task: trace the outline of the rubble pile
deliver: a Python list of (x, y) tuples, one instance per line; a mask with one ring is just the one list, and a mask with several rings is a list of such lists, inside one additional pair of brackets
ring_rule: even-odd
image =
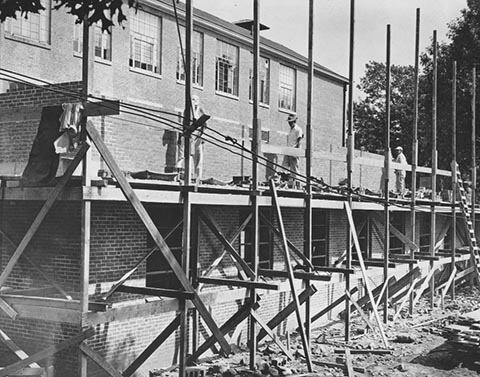
[(458, 318), (454, 324), (450, 325), (445, 328), (445, 336), (452, 345), (469, 352), (475, 352), (480, 354), (480, 308), (472, 312), (464, 314)]

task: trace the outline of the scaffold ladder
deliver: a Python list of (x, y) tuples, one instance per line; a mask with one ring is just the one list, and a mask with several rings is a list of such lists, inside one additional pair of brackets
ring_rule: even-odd
[(458, 163), (452, 163), (452, 167), (456, 175), (456, 183), (457, 187), (460, 197), (460, 207), (463, 219), (468, 232), (468, 239), (471, 255), (473, 266), (478, 277), (480, 282), (480, 276), (478, 268), (478, 262), (480, 258), (478, 244), (475, 235), (475, 231), (474, 226), (470, 212), (470, 207), (468, 201), (467, 195), (464, 187), (459, 168)]

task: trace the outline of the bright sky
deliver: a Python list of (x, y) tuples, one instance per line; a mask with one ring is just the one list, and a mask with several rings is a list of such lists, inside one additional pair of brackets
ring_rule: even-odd
[[(355, 5), (355, 55), (354, 76), (356, 81), (363, 75), (366, 63), (371, 60), (385, 61), (386, 41), (386, 25), (391, 23), (391, 63), (401, 65), (414, 64), (416, 7), (421, 9), (420, 34), (421, 52), (431, 43), (433, 30), (437, 30), (437, 40), (447, 41), (447, 23), (460, 16), (460, 10), (466, 7), (467, 0), (356, 0)], [(350, 4), (350, 0), (315, 0), (314, 35), (314, 55), (317, 62), (344, 76), (348, 76)], [(262, 31), (262, 35), (293, 49), (306, 56), (308, 55), (308, 0), (260, 0), (260, 22), (270, 27), (269, 31)], [(235, 21), (253, 17), (253, 0), (193, 0), (194, 7), (199, 8), (229, 21)]]

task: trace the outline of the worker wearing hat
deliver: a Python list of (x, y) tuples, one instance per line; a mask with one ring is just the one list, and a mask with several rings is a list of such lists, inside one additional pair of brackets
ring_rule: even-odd
[[(395, 169), (396, 181), (396, 192), (402, 196), (405, 194), (405, 183), (406, 171), (403, 167), (402, 169)], [(394, 161), (401, 164), (407, 164), (407, 161), (405, 156), (403, 153), (403, 148), (400, 146), (395, 147), (396, 157)]]
[[(287, 137), (287, 147), (300, 148), (300, 143), (303, 136), (303, 132), (301, 128), (296, 124), (298, 117), (294, 114), (290, 114), (287, 119), (290, 129), (289, 133)], [(294, 176), (299, 173), (299, 156), (294, 156), (284, 155), (283, 166), (288, 169), (290, 174)]]

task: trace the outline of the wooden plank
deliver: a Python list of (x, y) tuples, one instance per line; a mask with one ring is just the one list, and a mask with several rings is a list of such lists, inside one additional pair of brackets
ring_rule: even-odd
[[(123, 275), (120, 279), (116, 281), (108, 292), (102, 296), (102, 300), (107, 300), (118, 288), (120, 286), (126, 281), (130, 278), (130, 277), (146, 259), (156, 251), (158, 251), (158, 246), (154, 246), (151, 250), (142, 257), (133, 268)], [(170, 236), (175, 232), (182, 223), (182, 221), (175, 225), (173, 229), (164, 237), (166, 242)]]
[[(394, 352), (392, 350), (386, 349), (350, 349), (350, 353), (353, 354), (369, 354), (386, 355), (391, 354)], [(335, 351), (333, 352), (337, 354), (345, 353), (345, 349), (341, 348), (333, 350)]]
[(293, 356), (292, 355), (283, 344), (278, 339), (267, 324), (264, 321), (254, 310), (250, 310), (250, 314), (266, 333), (274, 342), (280, 349), (290, 360), (294, 360)]
[(314, 266), (314, 271), (322, 272), (337, 273), (350, 274), (354, 274), (355, 272), (355, 270), (354, 269), (350, 269), (337, 267), (328, 267), (318, 266)]
[(457, 271), (456, 266), (454, 266), (453, 270), (442, 292), (442, 297), (444, 298), (454, 280), (455, 280), (456, 273)]
[(201, 210), (198, 210), (199, 216), (202, 220), (217, 238), (221, 242), (223, 246), (242, 268), (249, 278), (255, 277), (255, 274), (245, 261), (237, 252), (220, 230), (218, 226), (212, 218), (208, 214)]
[(63, 176), (59, 179), (57, 184), (42, 207), (25, 235), (0, 275), (0, 287), (3, 286), (11, 273), (16, 263), (27, 247), (48, 213), (67, 184), (76, 168), (85, 155), (90, 146), (86, 143), (84, 143), (68, 167)]
[(411, 294), (415, 288), (417, 283), (420, 279), (416, 278), (418, 279), (413, 280), (406, 294), (403, 298), (393, 318), (393, 322), (397, 321), (396, 320), (399, 316), (405, 304), (410, 297)]
[(47, 321), (68, 323), (77, 325), (81, 322), (82, 314), (79, 309), (75, 310), (57, 308), (53, 307), (36, 307), (29, 305), (16, 304), (12, 306), (18, 314), (18, 318), (25, 318), (38, 319)]
[(381, 321), (380, 319), (372, 292), (370, 288), (370, 285), (365, 266), (363, 262), (363, 258), (360, 246), (356, 232), (354, 231), (355, 227), (352, 214), (351, 209), (348, 202), (344, 202), (344, 206), (350, 226), (351, 233), (354, 242), (355, 248), (362, 272), (362, 274), (364, 281), (365, 287), (367, 291), (376, 321), (379, 328), (382, 339), (385, 347), (388, 347), (388, 344)]
[(95, 351), (86, 344), (84, 343), (80, 343), (79, 347), (82, 352), (92, 360), (108, 374), (109, 376), (114, 377), (122, 377), (122, 374), (115, 369), (115, 368), (105, 361), (105, 360), (99, 353)]
[[(273, 330), (275, 328), (287, 318), (291, 315), (295, 309), (295, 305), (293, 301), (284, 308), (273, 317), (267, 324), (268, 327)], [(306, 301), (308, 297), (310, 297), (317, 292), (317, 290), (314, 285), (310, 285), (299, 294), (298, 298), (300, 303), (302, 304)], [(257, 341), (260, 342), (267, 334), (262, 328), (257, 335)]]
[[(392, 234), (412, 250), (419, 250), (419, 247), (411, 240), (407, 237), (395, 227), (394, 226), (390, 224), (389, 229)], [(381, 218), (378, 214), (374, 213), (371, 214), (372, 218), (377, 224), (377, 226), (382, 223), (382, 219)]]
[(373, 332), (375, 331), (373, 326), (372, 324), (365, 313), (364, 313), (362, 309), (358, 304), (352, 297), (347, 290), (345, 293), (350, 302), (353, 304), (359, 313), (361, 317), (372, 331)]
[[(320, 318), (327, 313), (332, 310), (337, 306), (342, 303), (346, 300), (347, 296), (344, 294), (318, 313), (312, 317), (311, 321), (312, 323)], [(355, 287), (350, 290), (350, 294), (352, 295), (358, 291), (358, 287)]]
[[(334, 363), (316, 360), (312, 361), (315, 365), (322, 366), (330, 368), (338, 368), (344, 370), (345, 370), (345, 365)], [(365, 373), (365, 369), (360, 367), (353, 367), (353, 370), (360, 373)], [(318, 376), (318, 373), (315, 375)]]
[(313, 371), (311, 359), (311, 350), (305, 327), (301, 317), (300, 307), (300, 303), (296, 293), (293, 270), (290, 256), (286, 234), (283, 221), (281, 209), (279, 205), (277, 192), (274, 181), (270, 179), (270, 189), (272, 193), (273, 205), (276, 212), (277, 220), (279, 224), (279, 228), (281, 235), (283, 256), (284, 256), (286, 266), (288, 274), (288, 279), (290, 286), (294, 304), (298, 327), (300, 331), (301, 338), (307, 364), (308, 372)]
[(33, 363), (44, 359), (63, 350), (81, 342), (86, 339), (93, 336), (95, 334), (95, 330), (92, 328), (88, 328), (88, 329), (69, 339), (61, 342), (53, 346), (47, 348), (35, 354), (24, 359), (14, 363), (1, 370), (0, 371), (0, 377), (4, 377), (8, 376), (17, 371)]
[(391, 283), (389, 283), (392, 278), (395, 276), (391, 275), (382, 283), (382, 287), (380, 292), (378, 295), (376, 303), (377, 307), (379, 306), (382, 300), (384, 294), (387, 287)]
[[(294, 279), (300, 279), (304, 280), (306, 279), (318, 281), (330, 281), (332, 276), (328, 275), (321, 275), (314, 273), (305, 272), (299, 271), (294, 271)], [(285, 271), (273, 270), (265, 269), (259, 269), (258, 272), (260, 276), (274, 277), (287, 278), (289, 274)]]
[[(36, 368), (24, 368), (10, 374), (9, 373), (9, 377), (15, 377), (34, 376), (41, 376), (41, 377), (45, 376), (45, 372), (44, 368), (38, 367)], [(2, 369), (4, 368), (0, 368), (0, 370)]]
[[(0, 329), (0, 340), (14, 353), (15, 353), (18, 358), (22, 360), (28, 358), (28, 355), (4, 332)], [(40, 366), (35, 362), (33, 362), (27, 366), (31, 368), (40, 368)]]
[(207, 277), (198, 277), (197, 280), (202, 283), (207, 284), (219, 285), (244, 287), (250, 289), (255, 288), (253, 289), (275, 290), (279, 290), (279, 284), (271, 283), (267, 283), (259, 281), (242, 280), (232, 279), (211, 278)]
[(120, 112), (120, 102), (117, 100), (104, 100), (96, 102), (89, 102), (84, 105), (84, 110), (82, 116), (84, 117), (97, 116), (101, 116), (118, 115)]
[[(353, 363), (351, 354), (349, 348), (345, 348), (345, 364), (347, 371), (347, 375), (348, 377), (352, 377), (354, 376)], [(348, 290), (347, 293), (348, 295)]]
[[(259, 307), (258, 301), (252, 304), (247, 301), (243, 306), (238, 309), (236, 313), (232, 316), (220, 327), (220, 331), (225, 335), (231, 331), (247, 318), (250, 314), (250, 310), (257, 310)], [(189, 365), (196, 360), (205, 352), (212, 346), (214, 345), (216, 341), (215, 337), (211, 336), (198, 348), (191, 356), (187, 358), (187, 365)]]
[(0, 308), (10, 319), (15, 320), (18, 314), (5, 300), (0, 297)]
[(159, 334), (141, 354), (137, 357), (121, 375), (124, 377), (129, 377), (134, 374), (143, 363), (156, 351), (179, 326), (180, 324), (181, 315), (177, 315), (173, 321)]
[[(300, 258), (305, 264), (307, 266), (311, 269), (314, 270), (315, 268), (309, 259), (290, 241), (286, 237), (286, 241), (289, 248), (294, 252), (296, 256)], [(280, 231), (261, 213), (259, 213), (261, 219), (275, 235), (281, 239), (282, 235)], [(278, 202), (278, 197), (277, 200)]]
[(418, 291), (413, 301), (412, 306), (413, 308), (419, 300), (423, 293), (427, 287), (436, 270), (436, 268), (432, 268), (427, 275), (421, 286)]
[(177, 290), (167, 289), (161, 288), (141, 287), (123, 285), (119, 286), (117, 290), (120, 292), (143, 295), (163, 297), (168, 297), (180, 299), (192, 299), (194, 296), (193, 292), (188, 292)]
[[(66, 298), (72, 301), (72, 297), (58, 284), (52, 279), (34, 262), (25, 254), (20, 255), (33, 267), (34, 267), (46, 281), (54, 287)], [(5, 238), (15, 249), (19, 246), (1, 229), (0, 229), (0, 233), (4, 239)]]
[[(185, 273), (168, 246), (156, 227), (153, 221), (133, 190), (115, 161), (92, 122), (88, 120), (87, 125), (87, 132), (102, 157), (117, 181), (123, 193), (137, 213), (149, 233), (175, 274), (179, 281), (185, 291), (190, 292), (194, 291), (194, 289)], [(217, 338), (225, 354), (229, 354), (231, 350), (230, 347), (216, 325), (207, 309), (203, 304), (199, 298), (195, 296), (192, 301), (207, 325), (212, 332)]]

